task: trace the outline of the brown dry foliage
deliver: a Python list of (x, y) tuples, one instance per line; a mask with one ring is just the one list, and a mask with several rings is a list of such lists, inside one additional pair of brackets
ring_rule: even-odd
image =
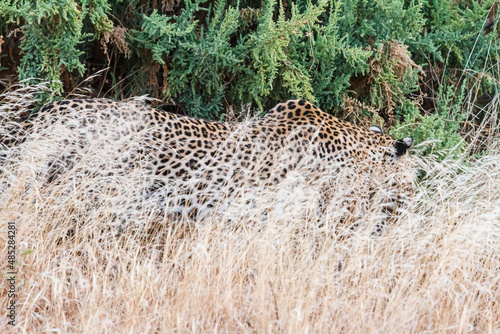
[(126, 57), (130, 56), (131, 52), (125, 38), (127, 34), (127, 29), (123, 27), (119, 27), (115, 26), (111, 31), (106, 31), (102, 33), (101, 44), (104, 54), (108, 54), (108, 44), (116, 45), (118, 49), (119, 53), (123, 53)]
[(362, 112), (367, 111), (374, 115), (378, 114), (377, 109), (362, 102), (355, 98), (342, 94), (342, 102), (341, 106), (345, 113), (345, 119), (351, 120), (355, 123), (361, 126), (369, 127), (372, 121), (371, 118), (363, 117)]

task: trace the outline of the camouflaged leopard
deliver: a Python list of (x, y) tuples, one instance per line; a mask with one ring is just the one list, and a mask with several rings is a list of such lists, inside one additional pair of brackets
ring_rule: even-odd
[[(80, 127), (89, 127), (91, 118), (101, 114), (103, 118), (124, 114), (140, 115), (140, 122), (137, 130), (147, 129), (148, 134), (143, 146), (134, 154), (123, 157), (122, 168), (143, 162), (151, 165), (151, 173), (155, 175), (155, 182), (144, 192), (147, 197), (161, 190), (166, 212), (179, 213), (187, 218), (204, 217), (224, 197), (247, 185), (264, 186), (278, 183), (292, 171), (305, 167), (319, 173), (338, 174), (347, 172), (347, 179), (365, 173), (370, 173), (391, 184), (394, 189), (391, 200), (396, 203), (409, 185), (399, 183), (390, 176), (398, 169), (400, 160), (406, 155), (413, 142), (412, 137), (396, 140), (383, 134), (379, 126), (373, 126), (367, 129), (345, 122), (325, 113), (309, 102), (302, 100), (291, 100), (277, 105), (262, 118), (243, 123), (224, 123), (176, 115), (147, 107), (127, 108), (127, 102), (116, 102), (106, 99), (75, 99), (55, 102), (42, 107), (35, 117), (45, 117), (46, 121), (78, 114), (84, 120)], [(22, 136), (11, 135), (2, 139), (3, 145), (10, 146), (23, 141)], [(24, 133), (29, 132), (30, 122), (21, 126)]]

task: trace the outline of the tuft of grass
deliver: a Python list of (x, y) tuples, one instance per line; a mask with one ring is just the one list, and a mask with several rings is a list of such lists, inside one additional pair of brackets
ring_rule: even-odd
[[(363, 199), (366, 184), (362, 178), (349, 181), (330, 174), (312, 178), (308, 171), (293, 173), (280, 185), (263, 188), (248, 187), (202, 221), (181, 223), (162, 216), (157, 198), (144, 196), (143, 190), (151, 181), (147, 159), (127, 166), (119, 166), (120, 157), (136, 152), (149, 128), (131, 130), (137, 120), (125, 113), (122, 123), (95, 119), (106, 130), (98, 136), (89, 131), (71, 131), (71, 124), (56, 121), (49, 127), (34, 123), (32, 132), (24, 143), (6, 151), (0, 170), (0, 222), (15, 221), (17, 228), (17, 247), (18, 293), (17, 324), (12, 332), (46, 332), (50, 331), (95, 333), (116, 332), (148, 333), (161, 332), (377, 332), (390, 333), (413, 332), (496, 332), (500, 327), (500, 170), (500, 141), (491, 140), (488, 153), (471, 161), (412, 156), (408, 164), (424, 172), (406, 206), (391, 218), (384, 217), (380, 207), (386, 189), (382, 188), (371, 198)], [(21, 94), (0, 105), (0, 112), (11, 111), (26, 98)], [(7, 283), (3, 279), (0, 288), (0, 304), (7, 305)], [(4, 227), (0, 232), (1, 253), (6, 255), (6, 231)], [(383, 219), (386, 223), (380, 236), (372, 233)], [(394, 174), (395, 178), (405, 178), (412, 167)], [(352, 214), (346, 207), (346, 201), (360, 209)], [(8, 328), (6, 320), (0, 322), (1, 333)], [(46, 179), (55, 171), (52, 183)], [(81, 120), (94, 116), (83, 114)]]

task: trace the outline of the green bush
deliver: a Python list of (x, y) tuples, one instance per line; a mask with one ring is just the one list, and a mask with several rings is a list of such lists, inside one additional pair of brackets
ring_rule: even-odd
[[(412, 135), (420, 141), (437, 140), (435, 145), (426, 149), (426, 153), (462, 146), (459, 133), (465, 120), (479, 123), (482, 119), (479, 110), (498, 98), (499, 70), (499, 11), (495, 0), (471, 1), (387, 0), (313, 1), (197, 0), (128, 1), (114, 0), (7, 0), (0, 3), (0, 22), (4, 42), (2, 62), (7, 62), (13, 48), (19, 47), (23, 53), (16, 74), (19, 80), (36, 78), (52, 82), (53, 96), (44, 96), (44, 100), (59, 98), (79, 87), (86, 86), (93, 90), (92, 94), (119, 99), (129, 96), (147, 94), (162, 100), (161, 108), (206, 118), (222, 119), (228, 106), (238, 111), (249, 105), (260, 111), (270, 108), (280, 101), (292, 98), (303, 98), (315, 102), (325, 111), (360, 124), (381, 123), (395, 135)], [(476, 97), (473, 108), (465, 110), (472, 91)], [(10, 32), (19, 27), (24, 37), (16, 40)], [(93, 73), (106, 68), (101, 75), (89, 78)], [(8, 66), (0, 67), (4, 73), (10, 72)]]
[(6, 0), (0, 5), (1, 23), (23, 22), (22, 31), (25, 37), (20, 44), (23, 55), (18, 71), (20, 80), (39, 78), (52, 82), (51, 87), (55, 94), (62, 94), (61, 72), (65, 70), (70, 72), (75, 71), (81, 75), (85, 72), (85, 65), (81, 62), (80, 57), (83, 53), (79, 48), (91, 34), (85, 31), (83, 21), (88, 16), (95, 28), (109, 30), (114, 26), (105, 13), (110, 8), (106, 0), (83, 1), (79, 4), (72, 0), (17, 1)]

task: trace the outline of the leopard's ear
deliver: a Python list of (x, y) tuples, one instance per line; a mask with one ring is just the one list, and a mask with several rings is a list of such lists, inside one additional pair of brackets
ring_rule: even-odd
[(410, 148), (412, 145), (414, 141), (414, 138), (412, 137), (408, 137), (401, 140), (404, 144), (405, 144), (407, 148)]
[(382, 134), (383, 132), (380, 126), (376, 125), (373, 125), (368, 129), (377, 133), (378, 133)]
[(414, 140), (413, 137), (408, 137), (400, 140), (397, 140), (396, 143), (395, 148), (396, 146), (396, 156), (399, 157), (405, 154), (406, 154), (407, 150), (412, 146)]

